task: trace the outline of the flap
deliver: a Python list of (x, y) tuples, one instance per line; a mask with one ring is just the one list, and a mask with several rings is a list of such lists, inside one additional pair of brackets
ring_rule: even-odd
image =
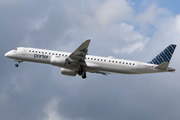
[(100, 74), (107, 76), (107, 75), (112, 73), (109, 72), (97, 71), (92, 72), (94, 71), (90, 71), (88, 72)]

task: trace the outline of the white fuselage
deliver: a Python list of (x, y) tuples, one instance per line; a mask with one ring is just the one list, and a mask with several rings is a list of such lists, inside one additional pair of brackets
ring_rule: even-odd
[[(85, 68), (84, 66), (85, 71), (89, 72), (96, 73), (99, 71), (110, 72), (120, 73), (127, 74), (137, 74), (152, 73), (163, 72), (167, 72), (167, 70), (162, 70), (156, 69), (154, 68), (158, 65), (153, 64), (149, 64), (147, 63), (134, 61), (119, 59), (114, 58), (110, 57), (102, 57), (98, 56), (86, 55), (85, 63), (86, 63)], [(5, 56), (15, 60), (18, 61), (24, 61), (35, 62), (39, 63), (52, 64), (52, 57), (62, 58), (66, 59), (71, 53), (65, 52), (56, 51), (41, 49), (31, 48), (21, 47), (20, 47), (16, 50), (12, 50), (6, 53)], [(53, 65), (64, 68), (69, 69), (77, 69), (77, 66), (70, 66), (66, 66), (63, 64), (53, 64)]]

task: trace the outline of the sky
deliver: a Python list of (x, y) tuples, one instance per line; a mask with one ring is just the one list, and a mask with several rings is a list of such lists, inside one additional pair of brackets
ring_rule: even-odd
[[(180, 50), (179, 46), (180, 30), (180, 16), (179, 1), (175, 0), (168, 1), (158, 0), (65, 0), (30, 0), (0, 0), (0, 58), (1, 62), (0, 73), (0, 119), (3, 120), (108, 120), (110, 119), (117, 120), (121, 119), (126, 120), (167, 120), (171, 119), (175, 120), (179, 120), (180, 116), (180, 98), (179, 94), (180, 90), (180, 68), (179, 57)], [(88, 39), (92, 39), (87, 52), (91, 55), (105, 56), (103, 57), (113, 56), (117, 58), (131, 60), (147, 62), (151, 61), (154, 57), (170, 44), (176, 44), (177, 46), (170, 63), (170, 67), (177, 69), (174, 73), (165, 73), (138, 75), (113, 74), (106, 76), (98, 74), (87, 73), (87, 79), (83, 80), (80, 76), (73, 77), (61, 75), (61, 68), (50, 65), (26, 62), (21, 63), (18, 69), (14, 66), (16, 62), (4, 56), (5, 53), (17, 47), (29, 47), (46, 49), (73, 52), (81, 43)]]

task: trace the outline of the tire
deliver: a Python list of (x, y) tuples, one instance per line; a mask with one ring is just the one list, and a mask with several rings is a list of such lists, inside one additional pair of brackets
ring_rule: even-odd
[(81, 77), (84, 79), (87, 78), (86, 73), (84, 73), (85, 74)]
[(18, 67), (20, 65), (16, 64), (15, 63), (15, 67)]

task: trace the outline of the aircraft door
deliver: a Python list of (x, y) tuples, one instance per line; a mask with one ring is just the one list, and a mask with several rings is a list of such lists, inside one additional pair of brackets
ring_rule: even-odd
[(26, 48), (22, 48), (22, 55), (25, 55), (26, 53), (27, 48), (26, 50)]

